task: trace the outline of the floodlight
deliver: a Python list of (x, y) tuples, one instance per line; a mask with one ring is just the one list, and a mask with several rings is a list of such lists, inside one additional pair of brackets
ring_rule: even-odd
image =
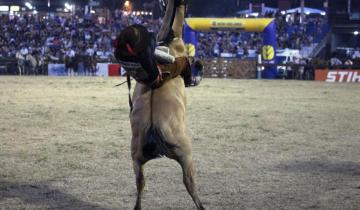
[(30, 10), (34, 9), (33, 8), (32, 4), (29, 2), (25, 2), (25, 6)]
[(71, 10), (71, 8), (72, 8), (70, 4), (66, 2), (64, 5), (66, 9)]

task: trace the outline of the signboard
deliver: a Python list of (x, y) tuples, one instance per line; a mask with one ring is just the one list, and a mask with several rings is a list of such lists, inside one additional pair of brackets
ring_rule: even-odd
[(15, 12), (19, 12), (20, 10), (20, 6), (15, 5), (11, 5), (13, 6), (10, 6), (10, 11)]
[(315, 71), (315, 80), (317, 81), (336, 82), (344, 82), (348, 83), (352, 82), (352, 83), (356, 82), (360, 83), (360, 70), (321, 70), (319, 69)]
[(109, 64), (108, 68), (109, 72), (109, 74), (107, 75), (112, 76), (120, 76), (121, 72), (121, 68), (120, 64)]
[(48, 64), (48, 75), (51, 76), (66, 76), (65, 64)]
[(107, 77), (109, 75), (108, 72), (108, 65), (110, 64), (106, 63), (97, 63), (97, 67), (96, 67), (97, 69), (96, 76), (102, 76)]
[(5, 6), (1, 5), (0, 6), (0, 12), (8, 12), (9, 10), (9, 6), (3, 5)]

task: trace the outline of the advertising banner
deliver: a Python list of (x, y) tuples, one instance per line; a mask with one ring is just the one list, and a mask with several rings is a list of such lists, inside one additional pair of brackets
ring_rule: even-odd
[(48, 75), (51, 76), (66, 76), (65, 64), (48, 64)]
[(107, 77), (109, 76), (108, 71), (108, 65), (110, 64), (106, 63), (97, 63), (97, 65), (96, 70), (97, 68), (96, 76), (100, 76)]
[(108, 67), (109, 76), (120, 76), (121, 72), (121, 68), (120, 64), (109, 64)]
[(360, 84), (360, 70), (323, 70), (319, 69), (315, 71), (315, 80), (317, 81), (336, 82), (348, 82), (346, 83), (355, 82), (359, 82)]

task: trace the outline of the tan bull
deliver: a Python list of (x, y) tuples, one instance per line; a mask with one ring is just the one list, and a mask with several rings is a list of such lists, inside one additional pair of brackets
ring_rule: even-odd
[[(137, 191), (137, 200), (134, 210), (141, 210), (141, 199), (145, 183), (143, 167), (146, 162), (152, 159), (165, 156), (176, 161), (181, 165), (183, 172), (183, 181), (189, 194), (195, 203), (196, 207), (200, 210), (204, 209), (195, 189), (192, 154), (192, 145), (191, 140), (186, 133), (185, 119), (186, 103), (185, 87), (183, 77), (179, 76), (169, 79), (160, 87), (156, 89), (150, 88), (146, 85), (138, 83), (135, 88), (133, 96), (133, 109), (130, 115), (131, 126), (132, 130), (131, 153), (133, 162), (133, 166), (136, 177)], [(176, 62), (165, 66), (181, 71), (187, 67), (188, 63), (183, 60), (187, 60), (186, 49), (182, 37), (182, 33), (185, 10), (185, 5), (183, 4), (177, 7), (172, 28), (175, 38), (167, 45), (170, 49), (170, 54), (176, 58)], [(169, 4), (173, 3), (172, 0), (169, 0)]]

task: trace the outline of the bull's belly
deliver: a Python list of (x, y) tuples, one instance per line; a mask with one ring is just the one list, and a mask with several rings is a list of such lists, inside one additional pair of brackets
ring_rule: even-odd
[(185, 128), (184, 122), (186, 105), (185, 91), (184, 80), (179, 76), (168, 81), (160, 88), (153, 90), (150, 89), (144, 85), (140, 84), (136, 85), (133, 97), (134, 108), (130, 115), (130, 119), (132, 128), (132, 132), (141, 132), (145, 133), (151, 126), (155, 127), (162, 131), (166, 136), (170, 136), (179, 131), (182, 132)]

